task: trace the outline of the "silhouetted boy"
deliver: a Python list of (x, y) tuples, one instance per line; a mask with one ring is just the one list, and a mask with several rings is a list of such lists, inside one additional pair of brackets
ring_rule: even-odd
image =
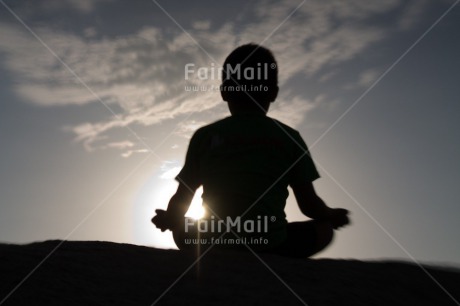
[[(259, 252), (267, 252), (296, 257), (308, 257), (325, 248), (332, 240), (334, 230), (349, 223), (347, 210), (339, 208), (329, 208), (316, 194), (312, 183), (319, 176), (306, 145), (299, 133), (292, 128), (266, 115), (270, 105), (276, 99), (278, 92), (278, 68), (272, 53), (266, 48), (253, 44), (237, 47), (226, 59), (223, 67), (221, 93), (223, 100), (227, 102), (231, 116), (198, 129), (191, 138), (184, 166), (176, 178), (179, 183), (178, 189), (170, 201), (167, 210), (156, 210), (157, 215), (151, 221), (162, 230), (172, 230), (176, 244), (181, 249), (212, 245), (225, 248), (242, 248), (244, 244)], [(284, 211), (289, 185), (292, 189), (301, 211), (313, 220), (308, 221), (288, 223)], [(203, 202), (207, 212), (204, 218), (194, 222), (184, 217), (196, 190), (203, 185)]]

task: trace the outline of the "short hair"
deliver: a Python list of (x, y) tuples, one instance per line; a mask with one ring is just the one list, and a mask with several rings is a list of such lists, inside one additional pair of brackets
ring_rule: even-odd
[(277, 89), (278, 83), (278, 66), (272, 52), (266, 48), (256, 44), (251, 43), (240, 46), (229, 54), (224, 63), (222, 71), (222, 84), (221, 91), (226, 92), (225, 95), (235, 102), (239, 100), (247, 101), (252, 100), (259, 102), (267, 102), (271, 96), (269, 92)]

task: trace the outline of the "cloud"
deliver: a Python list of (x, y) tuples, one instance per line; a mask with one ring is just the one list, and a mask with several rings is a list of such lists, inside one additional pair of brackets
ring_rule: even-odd
[(158, 178), (169, 180), (174, 179), (179, 173), (182, 168), (178, 163), (179, 162), (172, 160), (174, 161), (165, 160), (167, 161), (164, 161), (160, 168), (161, 172), (161, 173)]
[(49, 12), (53, 13), (58, 12), (69, 9), (75, 12), (86, 14), (93, 12), (97, 5), (103, 3), (110, 2), (114, 0), (43, 0), (39, 1), (28, 1), (28, 3), (20, 7), (21, 13), (25, 13), (27, 15), (37, 15), (38, 13)]
[(134, 147), (134, 143), (130, 142), (132, 141), (125, 140), (125, 141), (116, 142), (112, 142), (107, 144), (107, 147), (111, 148), (124, 149)]
[(277, 119), (282, 122), (293, 127), (299, 126), (302, 122), (304, 118), (306, 113), (312, 110), (322, 103), (325, 99), (325, 95), (320, 95), (312, 100), (308, 100), (300, 96), (295, 96), (292, 98), (287, 100), (283, 99), (275, 102), (270, 111), (270, 116)]
[(379, 75), (377, 70), (375, 69), (368, 69), (370, 70), (363, 71), (360, 75), (359, 79), (357, 83), (361, 86), (363, 87), (367, 87), (371, 85), (378, 77)]
[(92, 38), (96, 36), (97, 34), (97, 30), (93, 27), (89, 27), (85, 28), (84, 32), (84, 36), (87, 38)]
[[(19, 24), (0, 23), (0, 52), (5, 55), (4, 65), (15, 75), (15, 92), (31, 103), (45, 107), (53, 107), (71, 105), (84, 105), (102, 102), (114, 111), (98, 121), (87, 122), (65, 127), (89, 150), (106, 147), (119, 148), (112, 144), (121, 143), (108, 137), (109, 132), (129, 126), (151, 126), (192, 114), (217, 109), (221, 99), (217, 91), (189, 92), (184, 90), (185, 85), (218, 86), (217, 80), (184, 80), (184, 68), (187, 63), (193, 63), (197, 66), (220, 65), (229, 51), (240, 44), (251, 42), (259, 43), (273, 33), (263, 44), (275, 52), (280, 68), (280, 84), (283, 89), (271, 116), (293, 125), (301, 123), (306, 113), (314, 107), (320, 99), (330, 99), (323, 95), (307, 96), (301, 87), (290, 86), (290, 82), (296, 79), (311, 78), (325, 81), (335, 76), (330, 71), (339, 71), (338, 67), (368, 52), (369, 48), (387, 37), (395, 29), (373, 22), (373, 18), (389, 12), (401, 5), (402, 1), (392, 0), (378, 2), (351, 0), (346, 3), (339, 1), (308, 1), (277, 30), (273, 32), (300, 2), (299, 1), (259, 1), (243, 12), (248, 18), (243, 15), (222, 20), (219, 26), (213, 28), (210, 20), (196, 19), (186, 34), (176, 28), (147, 25), (131, 33), (109, 38), (94, 27), (85, 28), (81, 35), (43, 25), (34, 29), (43, 41), (71, 68), (71, 73), (45, 48)], [(62, 10), (65, 3), (81, 12), (90, 12), (101, 0), (72, 1), (68, 0), (63, 2), (47, 0), (50, 10)], [(177, 126), (176, 134), (188, 137), (197, 126), (187, 120)], [(423, 9), (414, 2), (402, 15), (414, 21)], [(371, 70), (363, 73), (357, 81), (357, 85), (364, 86), (376, 78), (375, 71)], [(414, 22), (407, 22), (399, 28), (409, 28)], [(210, 123), (198, 119), (199, 124)]]
[(197, 129), (209, 123), (210, 122), (192, 120), (188, 120), (179, 123), (177, 125), (175, 133), (186, 138), (190, 138)]
[(161, 180), (162, 179), (168, 179), (166, 180), (174, 179), (180, 171), (181, 169), (181, 167), (174, 167), (164, 172), (160, 175)]
[(426, 11), (426, 9), (428, 2), (427, 0), (419, 0), (417, 1), (413, 1), (408, 3), (406, 7), (403, 11), (401, 18), (399, 20), (398, 24), (400, 29), (403, 30), (408, 30), (412, 28), (416, 23), (420, 21), (421, 18), (420, 18), (422, 14)]
[(197, 21), (192, 24), (192, 27), (197, 30), (209, 30), (211, 26), (211, 22), (208, 20), (203, 20), (201, 21)]
[(357, 80), (354, 80), (351, 82), (343, 85), (343, 88), (347, 90), (352, 90), (360, 88), (364, 88), (366, 89), (374, 83), (380, 75), (382, 73), (378, 70), (373, 68), (371, 69), (367, 69), (359, 73)]
[(129, 150), (121, 154), (122, 157), (127, 158), (136, 153), (147, 153), (150, 151), (146, 149), (139, 149), (137, 150)]
[[(280, 69), (280, 78), (283, 85), (299, 72), (309, 77), (321, 71), (321, 69), (333, 67), (357, 57), (368, 49), (371, 45), (384, 39), (389, 32), (388, 28), (376, 24), (370, 20), (373, 16), (387, 12), (396, 7), (401, 1), (395, 0), (379, 2), (353, 0), (346, 3), (338, 1), (307, 1), (264, 43), (276, 53)], [(266, 37), (283, 22), (286, 17), (293, 11), (300, 2), (296, 1), (285, 1), (274, 9), (274, 2), (266, 1), (265, 6), (258, 6), (257, 13), (262, 22), (249, 26), (247, 31), (242, 34), (242, 41), (253, 41), (257, 42)]]
[(125, 151), (121, 154), (122, 157), (127, 158), (134, 154), (139, 153), (147, 153), (150, 151), (147, 149), (132, 149), (136, 146), (133, 142), (126, 140), (124, 141), (116, 142), (112, 142), (107, 144), (107, 148), (113, 148), (123, 150)]

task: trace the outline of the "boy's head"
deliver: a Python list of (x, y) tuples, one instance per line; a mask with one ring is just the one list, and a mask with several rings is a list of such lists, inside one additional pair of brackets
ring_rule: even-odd
[(257, 111), (263, 111), (267, 113), (270, 103), (275, 101), (278, 93), (278, 69), (276, 61), (271, 51), (261, 46), (251, 43), (239, 47), (232, 51), (223, 64), (222, 77), (221, 93), (223, 100), (228, 102), (229, 107), (232, 114), (238, 112)]

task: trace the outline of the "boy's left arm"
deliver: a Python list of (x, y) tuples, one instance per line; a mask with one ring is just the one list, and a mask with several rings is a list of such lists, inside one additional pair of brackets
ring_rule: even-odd
[(327, 206), (321, 198), (317, 195), (312, 182), (306, 182), (303, 184), (299, 184), (291, 186), (300, 209), (305, 215), (313, 219), (318, 220), (325, 220), (330, 221), (335, 230), (350, 223), (348, 216), (348, 210), (341, 208), (331, 208)]
[(191, 189), (183, 183), (180, 183), (176, 192), (172, 197), (169, 202), (168, 207), (166, 211), (159, 209), (156, 210), (157, 215), (152, 218), (152, 222), (156, 225), (155, 226), (163, 231), (168, 230), (172, 230), (177, 227), (182, 225), (184, 218), (185, 214), (189, 208), (192, 200), (196, 190)]

